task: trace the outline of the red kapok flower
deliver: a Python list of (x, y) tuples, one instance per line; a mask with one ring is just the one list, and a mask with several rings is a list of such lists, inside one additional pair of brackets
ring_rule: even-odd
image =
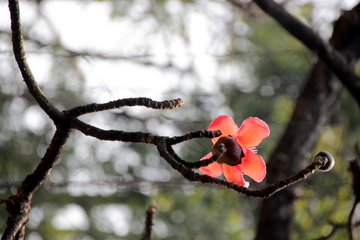
[[(270, 130), (267, 124), (257, 117), (250, 117), (245, 120), (239, 129), (231, 117), (227, 115), (220, 115), (212, 121), (209, 127), (210, 131), (221, 130), (222, 135), (218, 137), (212, 138), (212, 142), (215, 144), (221, 137), (230, 136), (234, 138), (237, 144), (241, 147), (243, 154), (239, 164), (232, 166), (225, 163), (222, 164), (215, 162), (205, 167), (198, 169), (203, 173), (215, 177), (219, 176), (224, 171), (225, 178), (229, 181), (247, 187), (249, 186), (249, 182), (245, 181), (243, 177), (243, 173), (260, 183), (264, 178), (266, 174), (266, 165), (261, 156), (257, 155), (255, 147), (266, 137), (270, 135)], [(200, 160), (209, 158), (214, 154), (209, 153)]]

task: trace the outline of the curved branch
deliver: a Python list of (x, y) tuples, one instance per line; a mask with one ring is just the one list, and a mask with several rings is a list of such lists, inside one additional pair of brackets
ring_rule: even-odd
[(224, 180), (197, 173), (186, 167), (182, 164), (177, 161), (168, 150), (169, 149), (168, 144), (166, 139), (161, 139), (157, 146), (159, 153), (169, 164), (172, 168), (176, 170), (184, 176), (189, 181), (206, 183), (231, 189), (237, 192), (245, 195), (250, 197), (261, 198), (268, 198), (274, 194), (282, 189), (295, 183), (308, 177), (312, 173), (316, 170), (323, 166), (327, 163), (327, 158), (323, 157), (318, 157), (308, 166), (296, 174), (292, 176), (277, 182), (263, 189), (257, 190), (250, 189)]
[(23, 46), (23, 41), (22, 30), (21, 26), (20, 19), (19, 5), (18, 0), (9, 0), (9, 8), (11, 16), (11, 27), (12, 35), (13, 49), (16, 61), (29, 91), (39, 105), (55, 123), (61, 120), (63, 115), (48, 99), (44, 94), (36, 82), (28, 64), (25, 56), (25, 52)]
[(158, 145), (158, 143), (161, 139), (166, 140), (169, 145), (173, 145), (196, 138), (213, 138), (221, 135), (221, 131), (209, 131), (205, 130), (195, 131), (185, 134), (181, 136), (170, 137), (164, 136), (159, 136), (151, 133), (137, 132), (127, 132), (119, 130), (104, 130), (88, 124), (83, 122), (79, 119), (75, 118), (71, 115), (67, 114), (67, 115), (71, 119), (67, 119), (70, 123), (71, 128), (77, 129), (87, 136), (91, 136), (99, 139), (100, 140), (118, 141), (140, 143), (145, 143), (149, 144)]
[(355, 240), (356, 239), (355, 224), (356, 216), (355, 211), (360, 202), (359, 200), (356, 200), (353, 206), (349, 216), (349, 220), (347, 225), (349, 233), (350, 238), (351, 240)]
[(140, 97), (142, 98), (129, 98), (121, 99), (102, 104), (93, 103), (88, 105), (83, 106), (79, 106), (67, 111), (63, 111), (67, 114), (70, 114), (74, 116), (79, 116), (84, 114), (91, 113), (108, 110), (125, 107), (126, 106), (144, 106), (149, 108), (158, 109), (170, 109), (177, 108), (183, 105), (184, 101), (180, 98), (171, 100), (159, 101), (155, 101), (149, 98)]
[(4, 201), (6, 204), (7, 211), (10, 213), (7, 222), (7, 227), (1, 239), (23, 239), (24, 232), (26, 223), (28, 222), (31, 209), (31, 201), (33, 194), (44, 181), (51, 171), (59, 158), (66, 143), (72, 132), (70, 129), (57, 129), (51, 143), (40, 163), (37, 167), (34, 172), (28, 175), (17, 190), (17, 194)]
[[(101, 111), (128, 106), (144, 106), (156, 109), (170, 109), (181, 106), (183, 102), (181, 99), (159, 102), (146, 98), (138, 98), (124, 99), (110, 102), (103, 104), (93, 104), (77, 107), (67, 111), (61, 112), (53, 105), (49, 101), (37, 84), (26, 61), (21, 27), (19, 15), (19, 9), (18, 0), (9, 0), (9, 7), (11, 14), (11, 23), (13, 47), (16, 60), (29, 91), (41, 107), (49, 116), (54, 121), (58, 128), (45, 155), (34, 172), (26, 177), (16, 194), (5, 201), (1, 199), (1, 203), (5, 202), (9, 213), (8, 222), (8, 226), (1, 239), (24, 239), (24, 234), (25, 226), (29, 219), (31, 207), (31, 201), (33, 194), (50, 173), (60, 155), (67, 140), (71, 134), (72, 128), (77, 129), (87, 135), (95, 137), (101, 140), (123, 141), (125, 142), (144, 143), (156, 145), (160, 154), (174, 169), (178, 171), (188, 180), (211, 184), (228, 188), (251, 197), (265, 198), (269, 197), (278, 191), (305, 178), (315, 170), (325, 165), (326, 160), (318, 158), (306, 168), (293, 176), (277, 182), (270, 186), (260, 190), (252, 190), (230, 182), (197, 173), (190, 169), (205, 166), (213, 162), (225, 152), (226, 148), (220, 148), (219, 152), (215, 153), (213, 158), (193, 163), (189, 163), (181, 159), (173, 150), (171, 146), (175, 144), (195, 138), (211, 138), (221, 135), (220, 131), (201, 131), (193, 132), (180, 136), (170, 138), (165, 136), (158, 136), (150, 133), (134, 132), (128, 132), (112, 130), (103, 130), (82, 122), (76, 118), (83, 114)], [(319, 54), (327, 54), (328, 49), (326, 49)]]
[(172, 145), (168, 145), (167, 148), (168, 153), (179, 163), (183, 165), (188, 168), (193, 169), (198, 169), (198, 168), (207, 166), (212, 163), (218, 160), (227, 150), (226, 146), (222, 143), (223, 144), (219, 144), (219, 151), (214, 154), (213, 156), (208, 159), (206, 159), (194, 162), (188, 162), (180, 158), (175, 152), (171, 146)]
[[(254, 0), (255, 3), (265, 12), (272, 17), (290, 33), (318, 55), (331, 69), (335, 74), (348, 89), (360, 106), (360, 79), (351, 68), (344, 56), (343, 56), (331, 46), (323, 41), (318, 34), (295, 18), (290, 14), (280, 5), (271, 0)], [(360, 25), (358, 19), (353, 19), (355, 28), (352, 32), (357, 33), (357, 37), (360, 41)], [(355, 9), (356, 11), (360, 11), (360, 4)], [(234, 4), (235, 0), (228, 0)]]

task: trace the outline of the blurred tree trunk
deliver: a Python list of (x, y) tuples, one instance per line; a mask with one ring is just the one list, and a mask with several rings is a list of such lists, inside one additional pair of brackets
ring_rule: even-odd
[[(340, 82), (328, 67), (320, 60), (314, 67), (305, 86), (302, 93), (299, 97), (292, 117), (283, 136), (279, 142), (267, 165), (268, 170), (267, 183), (270, 184), (296, 173), (308, 164), (311, 157), (311, 152), (338, 99), (342, 84)], [(259, 219), (256, 240), (271, 239), (282, 240), (291, 238), (292, 225), (294, 217), (294, 203), (301, 189), (301, 184), (296, 184), (277, 193), (269, 199), (265, 199), (262, 203)], [(342, 54), (352, 66), (360, 56), (360, 4), (352, 10), (345, 12), (334, 25), (334, 31), (330, 43)]]

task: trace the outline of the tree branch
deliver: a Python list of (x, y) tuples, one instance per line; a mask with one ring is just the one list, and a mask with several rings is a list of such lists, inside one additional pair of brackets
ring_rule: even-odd
[(218, 130), (216, 131), (198, 130), (200, 131), (195, 131), (187, 133), (181, 136), (176, 136), (172, 137), (167, 140), (168, 144), (173, 145), (186, 141), (196, 138), (212, 138), (221, 136), (221, 131)]
[(155, 101), (149, 98), (124, 98), (126, 99), (121, 99), (102, 104), (93, 103), (88, 105), (83, 106), (79, 106), (67, 111), (63, 111), (67, 114), (70, 114), (76, 117), (84, 114), (91, 113), (108, 110), (120, 108), (127, 106), (144, 106), (149, 108), (158, 109), (170, 109), (177, 108), (183, 105), (184, 101), (180, 98), (171, 100), (167, 100), (159, 102), (160, 101)]
[(152, 226), (154, 225), (155, 219), (155, 215), (157, 210), (155, 204), (151, 204), (148, 208), (147, 212), (146, 213), (146, 218), (144, 232), (142, 237), (141, 240), (151, 240), (152, 236)]
[[(305, 178), (318, 169), (326, 164), (327, 159), (319, 157), (310, 165), (293, 176), (277, 182), (270, 186), (260, 190), (252, 190), (227, 181), (194, 172), (191, 168), (196, 168), (207, 165), (217, 160), (226, 150), (225, 146), (220, 147), (218, 152), (211, 158), (206, 160), (190, 163), (183, 160), (174, 152), (171, 146), (195, 138), (212, 138), (220, 135), (221, 131), (199, 131), (188, 133), (182, 136), (171, 137), (163, 136), (158, 136), (151, 133), (133, 132), (128, 132), (113, 130), (103, 130), (80, 121), (77, 117), (84, 114), (124, 107), (125, 106), (144, 106), (156, 109), (170, 109), (178, 107), (184, 104), (182, 100), (178, 99), (160, 102), (154, 101), (148, 98), (138, 98), (122, 99), (102, 104), (95, 103), (84, 106), (80, 106), (64, 112), (59, 111), (46, 97), (37, 84), (27, 63), (23, 46), (23, 39), (20, 21), (18, 0), (9, 0), (9, 7), (11, 15), (11, 24), (13, 47), (15, 58), (29, 91), (40, 106), (54, 122), (57, 127), (55, 134), (50, 145), (41, 161), (33, 173), (28, 175), (22, 183), (15, 195), (6, 200), (1, 200), (0, 203), (5, 202), (9, 214), (7, 227), (1, 238), (6, 240), (15, 239), (24, 239), (25, 226), (29, 219), (31, 208), (31, 200), (34, 193), (50, 173), (60, 156), (67, 141), (71, 134), (73, 129), (77, 129), (86, 135), (92, 136), (102, 140), (121, 141), (125, 142), (144, 143), (156, 145), (160, 155), (168, 162), (171, 167), (178, 171), (189, 181), (193, 181), (211, 184), (228, 188), (251, 197), (267, 198), (284, 188), (297, 182)], [(151, 221), (146, 225), (151, 227)]]
[(296, 174), (283, 180), (277, 182), (263, 189), (257, 190), (249, 189), (233, 183), (206, 175), (199, 174), (186, 167), (182, 164), (175, 160), (171, 152), (168, 151), (169, 147), (166, 139), (161, 139), (158, 144), (157, 148), (161, 156), (169, 163), (172, 168), (176, 170), (184, 176), (189, 181), (206, 183), (231, 189), (237, 192), (245, 195), (250, 197), (263, 198), (268, 198), (280, 190), (293, 184), (308, 177), (312, 173), (321, 167), (326, 165), (327, 161), (328, 161), (326, 157), (318, 157), (308, 166)]
[(7, 227), (1, 238), (2, 240), (19, 239), (23, 239), (24, 235), (25, 226), (29, 219), (31, 208), (31, 202), (33, 194), (44, 181), (51, 171), (59, 158), (66, 143), (72, 131), (69, 129), (60, 129), (56, 130), (56, 131), (51, 143), (40, 163), (37, 167), (34, 172), (28, 175), (17, 190), (17, 194), (4, 201), (6, 204), (6, 208), (9, 213), (9, 216), (7, 222)]
[(161, 137), (158, 136), (151, 133), (135, 132), (127, 132), (119, 130), (104, 130), (88, 124), (83, 122), (78, 119), (73, 119), (71, 122), (71, 127), (78, 130), (87, 136), (91, 136), (96, 138), (100, 140), (117, 141), (128, 142), (139, 143), (143, 143), (156, 145)]
[[(350, 11), (345, 11), (335, 24), (330, 43), (345, 56), (343, 57), (331, 47), (324, 43), (322, 39), (310, 29), (290, 15), (284, 8), (270, 0), (255, 0), (259, 7), (279, 22), (282, 26), (306, 45), (317, 53), (320, 59), (313, 69), (301, 94), (298, 99), (291, 119), (281, 139), (267, 163), (268, 173), (265, 181), (269, 184), (300, 170), (306, 161), (306, 153), (311, 152), (322, 129), (335, 106), (341, 87), (333, 73), (344, 83), (356, 100), (360, 105), (360, 95), (359, 80), (350, 68), (360, 57), (360, 38), (359, 5)], [(294, 216), (294, 203), (297, 196), (295, 188), (290, 187), (271, 198), (263, 201), (259, 215), (259, 220), (256, 240), (271, 239), (285, 240), (291, 238)], [(305, 124), (297, 124), (301, 122), (308, 122)], [(236, 0), (227, 0), (231, 3)]]
[(214, 154), (213, 156), (208, 159), (200, 160), (202, 161), (192, 162), (188, 162), (180, 158), (175, 152), (171, 146), (172, 145), (168, 145), (167, 148), (168, 153), (179, 163), (183, 165), (188, 168), (193, 169), (198, 169), (198, 168), (207, 166), (212, 163), (218, 160), (227, 150), (226, 146), (222, 143), (223, 144), (219, 144), (219, 151)]
[(360, 201), (356, 200), (354, 204), (353, 205), (352, 209), (349, 216), (349, 220), (347, 226), (349, 233), (350, 239), (352, 240), (356, 240), (355, 223), (356, 216), (355, 211), (360, 202)]
[[(306, 26), (290, 14), (280, 5), (271, 0), (253, 0), (262, 10), (272, 17), (290, 33), (318, 55), (329, 67), (347, 88), (351, 93), (360, 107), (360, 78), (355, 73), (343, 55), (342, 55), (330, 45), (324, 42), (313, 30)], [(353, 21), (354, 21), (353, 25), (358, 27), (352, 30), (360, 42), (360, 29), (359, 18), (354, 18)], [(356, 11), (360, 11), (360, 5), (353, 9)], [(227, 0), (235, 5), (236, 0)]]
[(9, 0), (9, 7), (11, 18), (11, 27), (12, 35), (13, 49), (16, 61), (29, 91), (39, 105), (47, 114), (53, 121), (57, 122), (62, 120), (62, 114), (48, 99), (37, 84), (28, 64), (25, 56), (25, 52), (23, 46), (23, 41), (22, 30), (21, 26), (20, 19), (19, 5), (18, 0)]

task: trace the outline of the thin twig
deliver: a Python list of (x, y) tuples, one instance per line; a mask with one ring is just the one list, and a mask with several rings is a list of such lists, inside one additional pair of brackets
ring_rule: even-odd
[(85, 135), (94, 137), (100, 140), (119, 141), (125, 142), (144, 143), (158, 145), (158, 143), (161, 139), (165, 139), (169, 145), (172, 145), (187, 141), (196, 138), (210, 138), (217, 137), (221, 135), (221, 131), (213, 131), (201, 130), (188, 133), (181, 136), (170, 137), (164, 136), (159, 136), (151, 133), (137, 132), (126, 132), (119, 130), (104, 130), (88, 124), (80, 120), (69, 115), (66, 116), (70, 118), (70, 125), (71, 127), (80, 131)]
[(154, 203), (149, 206), (147, 211), (146, 214), (146, 218), (144, 232), (142, 237), (141, 240), (151, 240), (152, 236), (152, 226), (154, 225), (155, 221), (155, 215), (157, 211), (155, 204)]
[(349, 231), (349, 235), (351, 240), (355, 240), (356, 239), (355, 224), (354, 225), (356, 217), (356, 216), (355, 212), (358, 205), (359, 205), (360, 201), (355, 201), (355, 202), (350, 213), (349, 217), (348, 226), (347, 226)]
[[(15, 57), (29, 91), (43, 110), (45, 111), (54, 122), (57, 127), (55, 134), (50, 145), (40, 163), (32, 174), (29, 174), (18, 189), (17, 194), (6, 200), (1, 200), (1, 203), (6, 202), (7, 210), (9, 214), (7, 227), (1, 239), (24, 239), (25, 226), (29, 219), (31, 207), (31, 201), (33, 194), (44, 181), (51, 171), (60, 155), (67, 140), (70, 136), (73, 129), (77, 129), (87, 135), (95, 137), (101, 140), (107, 140), (140, 143), (144, 143), (156, 145), (160, 154), (174, 169), (178, 171), (189, 181), (193, 181), (211, 184), (228, 188), (248, 196), (266, 198), (280, 190), (305, 178), (327, 162), (323, 158), (318, 158), (306, 168), (293, 176), (278, 182), (261, 190), (252, 190), (227, 181), (194, 172), (190, 169), (208, 165), (213, 162), (226, 151), (226, 146), (221, 147), (214, 157), (206, 160), (193, 163), (189, 163), (181, 159), (173, 150), (171, 146), (195, 138), (211, 138), (220, 136), (220, 131), (198, 131), (175, 137), (158, 136), (151, 133), (135, 132), (128, 132), (113, 130), (103, 130), (85, 123), (76, 118), (83, 114), (101, 111), (128, 106), (144, 106), (156, 109), (170, 109), (181, 106), (183, 102), (181, 99), (159, 102), (146, 98), (139, 98), (123, 99), (102, 104), (91, 104), (74, 108), (68, 111), (61, 112), (53, 105), (50, 102), (38, 86), (31, 72), (26, 60), (23, 45), (23, 39), (20, 21), (18, 0), (9, 0), (9, 7), (11, 14), (11, 23), (13, 47)], [(150, 227), (152, 226), (152, 221), (145, 224)], [(146, 231), (151, 235), (151, 228)]]
[(200, 161), (192, 162), (188, 162), (180, 158), (175, 152), (171, 146), (172, 145), (168, 145), (167, 150), (172, 157), (179, 163), (183, 165), (188, 168), (193, 169), (198, 169), (198, 168), (207, 166), (212, 163), (218, 160), (227, 150), (227, 149), (224, 143), (220, 144), (219, 145), (218, 153), (217, 151), (213, 156), (208, 159), (205, 159)]
[(182, 164), (175, 160), (173, 156), (168, 151), (168, 146), (166, 139), (161, 139), (158, 143), (157, 148), (161, 156), (169, 163), (172, 168), (176, 170), (184, 176), (187, 180), (196, 182), (200, 182), (219, 186), (228, 188), (245, 195), (250, 197), (263, 198), (267, 198), (284, 188), (293, 184), (308, 177), (313, 172), (326, 164), (327, 159), (323, 157), (318, 157), (308, 166), (296, 174), (283, 180), (277, 182), (263, 189), (257, 190), (250, 189), (224, 180), (197, 173), (186, 167)]
[(152, 144), (156, 145), (160, 138), (164, 138), (151, 133), (135, 132), (127, 132), (119, 130), (104, 130), (88, 124), (83, 122), (78, 119), (74, 119), (71, 123), (71, 127), (80, 131), (85, 135), (94, 137), (100, 140), (117, 141), (127, 142), (140, 143)]
[(221, 131), (217, 130), (218, 131), (213, 131), (201, 130), (199, 131), (195, 131), (187, 133), (181, 136), (176, 136), (172, 137), (167, 140), (168, 144), (173, 145), (186, 141), (196, 138), (212, 138), (221, 136)]
[(16, 61), (29, 91), (39, 105), (47, 114), (52, 120), (56, 121), (56, 120), (60, 121), (62, 118), (62, 114), (48, 99), (37, 84), (28, 64), (25, 55), (23, 44), (22, 28), (21, 27), (20, 18), (19, 5), (18, 0), (9, 0), (9, 8), (11, 16), (11, 24), (12, 36), (13, 50), (15, 57)]
[(87, 105), (83, 106), (79, 106), (65, 112), (66, 114), (70, 114), (74, 116), (79, 116), (84, 114), (91, 113), (108, 110), (121, 108), (127, 106), (143, 106), (154, 109), (170, 109), (177, 108), (183, 105), (184, 101), (180, 98), (171, 100), (167, 100), (159, 102), (160, 101), (155, 101), (149, 98), (145, 98), (130, 98), (120, 99), (115, 101), (111, 101), (107, 103), (100, 104), (94, 103)]

